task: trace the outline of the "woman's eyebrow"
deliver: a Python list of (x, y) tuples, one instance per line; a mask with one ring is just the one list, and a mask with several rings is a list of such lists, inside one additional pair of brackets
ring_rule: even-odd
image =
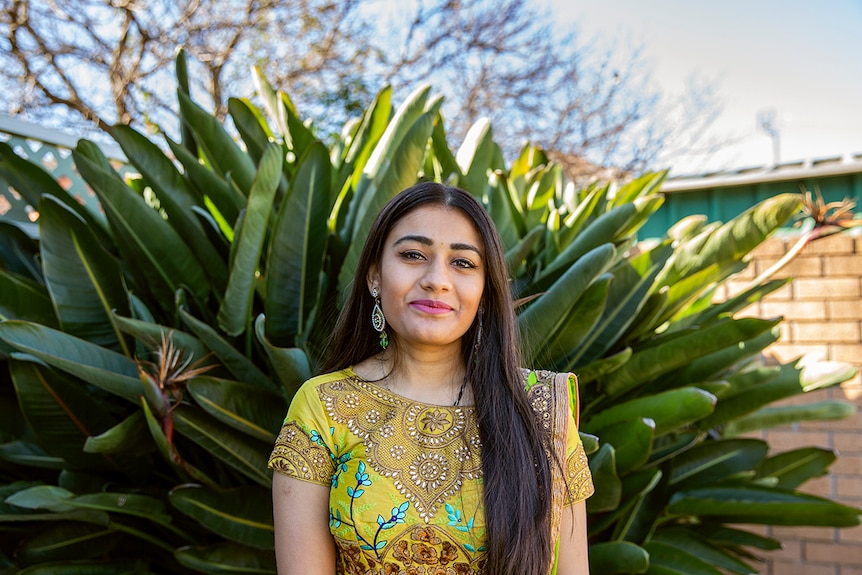
[[(405, 235), (395, 241), (393, 245), (396, 246), (404, 242), (410, 241), (414, 241), (423, 245), (430, 246), (434, 244), (433, 240), (425, 236), (417, 235)], [(450, 249), (458, 251), (462, 250), (473, 251), (482, 258), (482, 253), (479, 248), (471, 244), (466, 243), (457, 242), (450, 244)]]

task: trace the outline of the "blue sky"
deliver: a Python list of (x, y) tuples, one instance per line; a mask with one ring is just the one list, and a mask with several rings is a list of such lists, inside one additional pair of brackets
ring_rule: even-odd
[(757, 125), (757, 111), (773, 109), (780, 138), (781, 161), (817, 158), (862, 152), (862, 0), (826, 0), (819, 2), (792, 0), (729, 0), (707, 2), (694, 0), (608, 0), (588, 2), (565, 0), (544, 0), (562, 27), (576, 31), (580, 41), (616, 42), (621, 46), (641, 46), (643, 56), (652, 65), (652, 77), (665, 93), (681, 93), (693, 73), (716, 84), (724, 111), (713, 127), (714, 134), (732, 143), (707, 161), (673, 166), (676, 173), (724, 168), (767, 165), (773, 161), (772, 141)]

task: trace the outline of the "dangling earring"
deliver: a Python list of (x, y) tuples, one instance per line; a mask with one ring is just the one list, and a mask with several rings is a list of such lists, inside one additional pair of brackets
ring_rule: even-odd
[(483, 319), (484, 309), (481, 305), (478, 311), (478, 323), (477, 334), (474, 348), (475, 347), (478, 350), (481, 344), (482, 338), (483, 323)]
[(372, 289), (372, 296), (374, 299), (374, 305), (371, 318), (373, 328), (379, 333), (379, 344), (381, 348), (385, 350), (389, 344), (388, 335), (385, 330), (386, 322), (380, 303), (380, 293), (377, 287)]

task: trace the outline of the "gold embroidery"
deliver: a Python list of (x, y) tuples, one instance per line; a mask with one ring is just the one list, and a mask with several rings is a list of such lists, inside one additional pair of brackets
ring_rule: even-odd
[(410, 574), (471, 575), (481, 573), (485, 562), (484, 558), (476, 558), (444, 530), (435, 526), (408, 528), (386, 547), (379, 560), (361, 550), (358, 543), (335, 538), (340, 558), (345, 564), (345, 573), (367, 574), (376, 564), (382, 566), (381, 575), (397, 575)]
[[(481, 475), (480, 445), (476, 420), (469, 412), (473, 408), (432, 406), (410, 402), (388, 393), (359, 378), (347, 378), (339, 381), (321, 385), (318, 390), (327, 414), (336, 422), (346, 425), (351, 432), (361, 439), (366, 449), (366, 460), (376, 473), (391, 479), (400, 493), (409, 500), (425, 523), (429, 523), (445, 500), (458, 492), (464, 481), (478, 479)], [(381, 418), (367, 416), (373, 412), (379, 412), (386, 423), (380, 425)]]
[(327, 448), (312, 440), (301, 427), (291, 421), (283, 426), (277, 439), (269, 460), (269, 467), (278, 472), (307, 481), (323, 485), (330, 485), (334, 471), (334, 462)]
[(594, 493), (594, 486), (586, 454), (582, 445), (580, 443), (574, 452), (569, 457), (566, 462), (566, 484), (568, 488), (565, 500), (564, 505), (569, 505), (587, 498)]

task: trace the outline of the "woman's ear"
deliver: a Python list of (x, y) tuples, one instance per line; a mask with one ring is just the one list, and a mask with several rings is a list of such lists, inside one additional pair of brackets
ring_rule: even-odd
[(375, 263), (370, 265), (368, 273), (366, 278), (369, 291), (370, 293), (375, 287), (379, 289), (380, 283), (380, 277), (378, 265)]

